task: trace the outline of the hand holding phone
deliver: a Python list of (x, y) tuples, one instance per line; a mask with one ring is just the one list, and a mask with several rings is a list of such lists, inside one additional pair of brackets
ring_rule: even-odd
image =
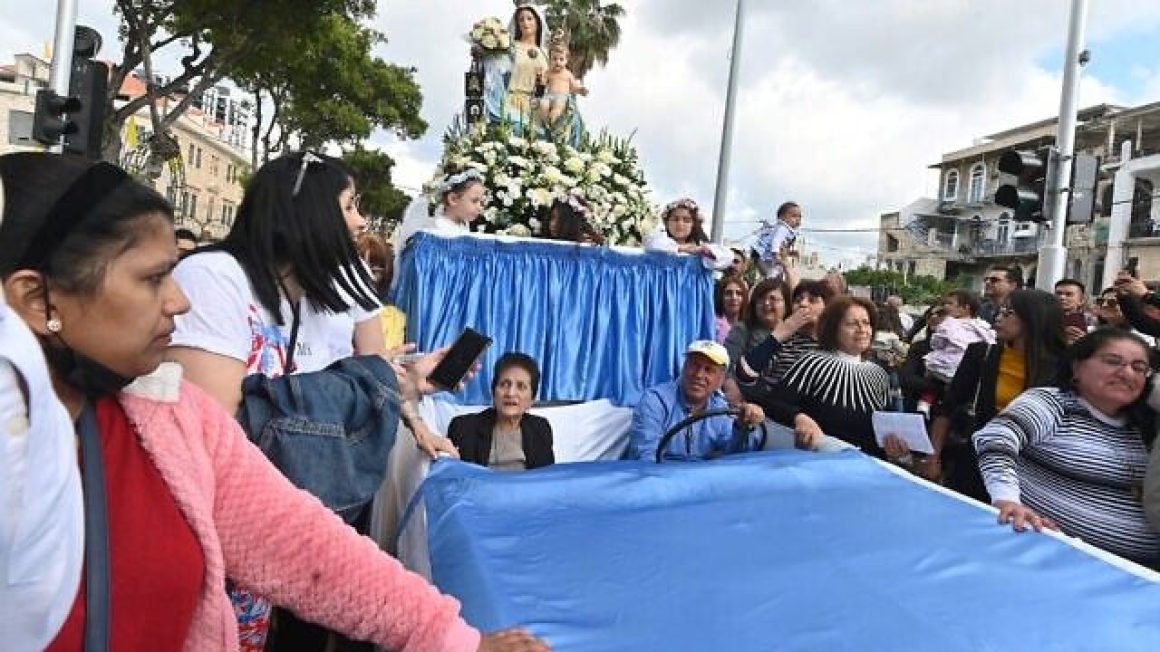
[(427, 381), (439, 388), (447, 390), (454, 390), (475, 367), (479, 359), (491, 344), (492, 339), (470, 328), (466, 328), (456, 341), (443, 355), (436, 366), (427, 376)]

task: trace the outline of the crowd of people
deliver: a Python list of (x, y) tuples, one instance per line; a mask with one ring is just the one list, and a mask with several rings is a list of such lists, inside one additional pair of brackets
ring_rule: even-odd
[[(504, 352), (493, 369), (490, 408), (454, 419), (443, 433), (425, 424), (416, 401), (438, 389), (427, 377), (447, 351), (411, 356), (402, 313), (388, 302), (400, 252), (421, 228), (460, 236), (479, 215), (486, 189), (478, 172), (449, 173), (433, 211), (400, 228), (393, 243), (365, 231), (355, 177), (340, 160), (304, 151), (274, 159), (255, 171), (226, 239), (199, 246), (193, 233), (174, 230), (170, 203), (113, 165), (44, 154), (1, 156), (0, 301), (0, 422), (35, 435), (0, 451), (5, 475), (0, 485), (0, 616), (17, 624), (9, 642), (21, 649), (81, 650), (103, 637), (114, 649), (260, 649), (545, 650), (549, 645), (521, 628), (479, 633), (459, 616), (458, 605), (363, 537), (400, 423), (432, 460), (443, 454), (506, 472), (555, 464), (551, 423), (532, 413), (541, 378), (538, 361), (520, 352)], [(643, 392), (627, 435), (626, 459), (694, 461), (767, 447), (825, 452), (855, 448), (999, 509), (999, 519), (1017, 528), (1057, 528), (1130, 560), (1160, 568), (1160, 447), (1153, 446), (1160, 395), (1151, 382), (1160, 323), (1160, 295), (1127, 271), (1089, 307), (1082, 282), (1062, 279), (1053, 294), (1024, 288), (1018, 268), (988, 269), (982, 299), (966, 288), (950, 292), (915, 319), (895, 296), (879, 304), (851, 294), (840, 274), (800, 281), (785, 260), (803, 216), (797, 202), (782, 203), (752, 246), (733, 250), (708, 243), (697, 203), (681, 198), (665, 207), (654, 250), (711, 259), (716, 273), (714, 338), (689, 342), (679, 375)], [(542, 237), (591, 246), (602, 244), (581, 197), (566, 197), (544, 208)], [(913, 452), (894, 432), (877, 437), (872, 416), (888, 409), (923, 413), (935, 454)]]

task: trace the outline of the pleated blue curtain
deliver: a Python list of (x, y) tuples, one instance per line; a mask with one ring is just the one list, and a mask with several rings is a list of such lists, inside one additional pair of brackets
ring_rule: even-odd
[(606, 398), (620, 405), (633, 405), (644, 388), (673, 379), (679, 371), (685, 346), (692, 340), (713, 338), (712, 274), (694, 257), (655, 253), (627, 253), (606, 248), (541, 241), (515, 241), (483, 237), (445, 237), (419, 232), (403, 252), (395, 302), (407, 314), (407, 337), (426, 350), (451, 343), (466, 326), (494, 338), (480, 375), (460, 398), (468, 404), (490, 404), (491, 367), (503, 352), (522, 351), (538, 360), (542, 373), (539, 400), (589, 400)]

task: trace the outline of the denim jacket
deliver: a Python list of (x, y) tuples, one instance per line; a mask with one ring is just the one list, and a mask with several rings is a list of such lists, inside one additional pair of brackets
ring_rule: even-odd
[(388, 455), (397, 435), (400, 402), (396, 377), (387, 363), (379, 356), (357, 356), (337, 361), (322, 371), (271, 378), (253, 374), (243, 381), (243, 398), (238, 420), (250, 439), (291, 482), (315, 496), (350, 523), (371, 500), (385, 479)]

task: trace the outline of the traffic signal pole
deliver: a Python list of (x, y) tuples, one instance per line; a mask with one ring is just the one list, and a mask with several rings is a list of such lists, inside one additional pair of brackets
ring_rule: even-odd
[[(77, 18), (77, 0), (58, 0), (56, 22), (50, 76), (50, 88), (61, 97), (68, 97), (70, 89), (70, 77), (73, 59), (74, 37)], [(48, 147), (48, 151), (58, 153), (62, 152), (62, 147), (60, 143)]]
[(1037, 289), (1052, 291), (1056, 282), (1064, 277), (1067, 253), (1064, 241), (1067, 219), (1070, 189), (1064, 187), (1070, 183), (1073, 162), (1081, 50), (1086, 28), (1088, 0), (1072, 0), (1069, 19), (1069, 26), (1056, 143), (1059, 154), (1058, 168), (1047, 189), (1045, 201), (1052, 204), (1052, 243), (1040, 250), (1037, 274)]

